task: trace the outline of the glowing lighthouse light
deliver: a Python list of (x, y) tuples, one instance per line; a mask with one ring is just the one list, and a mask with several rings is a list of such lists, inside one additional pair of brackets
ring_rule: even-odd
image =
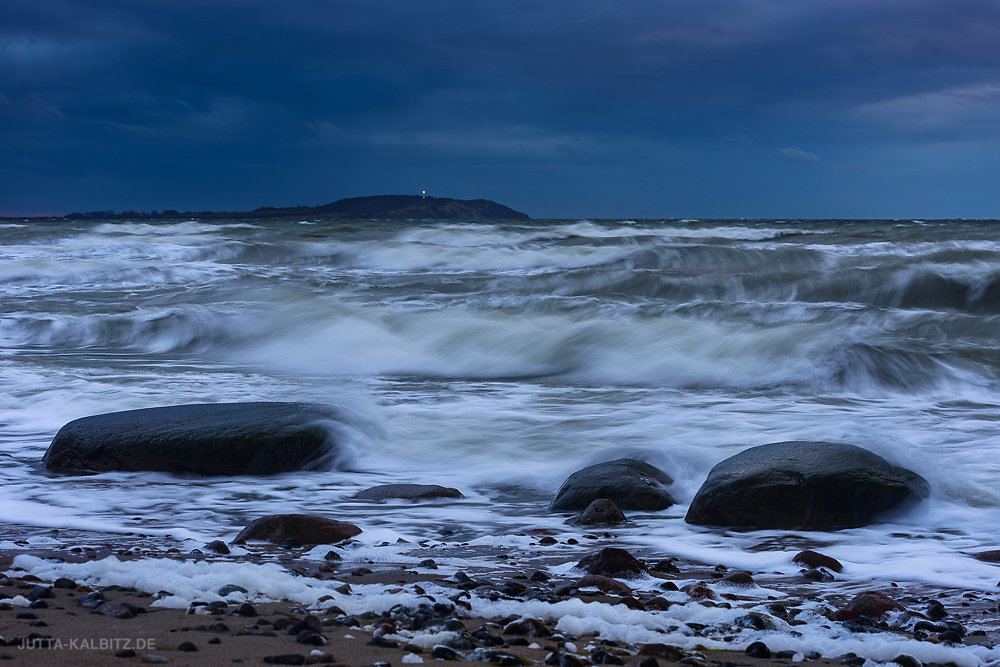
[(421, 194), (422, 198), (426, 198), (426, 191), (424, 188), (421, 192)]

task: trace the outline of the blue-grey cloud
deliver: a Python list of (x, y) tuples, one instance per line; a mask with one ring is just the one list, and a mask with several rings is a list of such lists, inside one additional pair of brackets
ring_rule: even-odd
[[(840, 0), (713, 0), (609, 2), (592, 0), (500, 3), (301, 0), (281, 4), (265, 1), (8, 0), (0, 8), (0, 139), (8, 149), (0, 157), (0, 210), (55, 212), (84, 208), (247, 208), (261, 204), (318, 203), (338, 196), (414, 189), (430, 181), (438, 192), (463, 196), (491, 196), (541, 215), (789, 215), (782, 185), (792, 176), (811, 202), (827, 202), (828, 211), (803, 208), (799, 215), (884, 214), (917, 202), (908, 193), (932, 178), (968, 210), (985, 214), (989, 199), (965, 173), (940, 174), (941, 146), (982, 166), (995, 164), (1000, 55), (1000, 4), (964, 0)], [(837, 176), (781, 171), (818, 154), (843, 167)], [(918, 155), (928, 168), (916, 174), (908, 167)]]

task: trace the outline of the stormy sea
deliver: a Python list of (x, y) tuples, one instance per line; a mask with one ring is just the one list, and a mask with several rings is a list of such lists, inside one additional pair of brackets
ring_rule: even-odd
[[(418, 543), (459, 543), (515, 551), (545, 534), (581, 533), (546, 508), (567, 475), (590, 464), (626, 457), (643, 460), (669, 473), (676, 504), (662, 511), (628, 512), (631, 522), (613, 529), (617, 543), (642, 552), (793, 576), (790, 554), (809, 547), (845, 563), (839, 586), (896, 584), (996, 591), (1000, 568), (969, 555), (1000, 547), (1000, 221), (572, 220), (514, 222), (279, 220), (234, 219), (205, 221), (9, 221), (0, 226), (0, 518), (7, 527), (3, 546), (46, 546), (67, 530), (144, 536), (186, 549), (232, 536), (257, 516), (287, 512), (320, 514), (365, 526), (356, 543), (366, 559), (406, 562), (408, 546)], [(47, 470), (40, 459), (61, 426), (79, 417), (156, 406), (245, 401), (291, 401), (335, 405), (340, 415), (323, 468), (268, 476), (213, 477), (157, 472), (62, 473)], [(930, 484), (929, 499), (866, 527), (829, 531), (737, 530), (690, 525), (683, 517), (712, 466), (751, 446), (795, 440), (856, 444), (923, 476)], [(399, 482), (443, 485), (460, 489), (464, 497), (423, 503), (362, 501), (350, 497), (369, 486)], [(567, 563), (580, 556), (565, 545)]]

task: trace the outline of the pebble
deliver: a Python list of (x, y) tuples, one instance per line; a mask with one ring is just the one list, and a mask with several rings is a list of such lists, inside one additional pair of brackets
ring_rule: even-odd
[(301, 665), (306, 663), (306, 656), (299, 654), (283, 654), (279, 655), (265, 656), (263, 660), (268, 664), (291, 665)]
[(746, 655), (750, 657), (762, 659), (770, 659), (772, 654), (766, 644), (758, 641), (750, 644), (745, 651)]
[(187, 641), (182, 643), (178, 646), (178, 650), (184, 652), (194, 652), (199, 651), (197, 647), (193, 642)]
[(221, 540), (215, 540), (204, 545), (201, 549), (222, 555), (230, 554), (230, 550), (226, 543)]
[(170, 662), (166, 657), (156, 654), (145, 654), (142, 658), (142, 662), (150, 664), (166, 664)]

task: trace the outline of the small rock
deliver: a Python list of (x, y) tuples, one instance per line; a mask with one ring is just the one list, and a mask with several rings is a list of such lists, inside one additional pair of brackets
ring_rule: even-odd
[(866, 591), (858, 594), (850, 600), (845, 608), (837, 610), (836, 615), (837, 620), (848, 620), (855, 619), (859, 616), (866, 616), (870, 618), (878, 618), (889, 611), (902, 610), (902, 606), (885, 594), (874, 591)]
[(957, 632), (953, 630), (948, 630), (938, 634), (938, 639), (945, 642), (954, 643), (962, 643), (962, 636)]
[(636, 667), (659, 667), (659, 663), (655, 658), (651, 657), (646, 657), (637, 663), (636, 662)]
[(222, 555), (230, 554), (230, 550), (227, 544), (221, 540), (216, 540), (205, 544), (202, 548), (203, 550)]
[(550, 536), (546, 536), (539, 539), (538, 544), (545, 546), (549, 546), (557, 544), (557, 540)]
[(51, 599), (55, 597), (55, 595), (51, 587), (38, 585), (32, 588), (25, 596), (30, 600)]
[(184, 652), (194, 652), (199, 651), (197, 647), (193, 642), (187, 641), (182, 643), (178, 646), (178, 650)]
[(57, 578), (53, 585), (54, 588), (67, 589), (73, 589), (77, 588), (77, 583), (73, 580), (65, 577)]
[(834, 558), (825, 555), (811, 550), (804, 550), (795, 555), (792, 559), (792, 562), (804, 565), (810, 568), (818, 568), (822, 567), (837, 573), (842, 572), (843, 568), (842, 564)]
[(503, 634), (525, 635), (531, 637), (547, 637), (553, 634), (543, 621), (533, 618), (524, 618), (508, 623), (502, 630)]
[(649, 656), (661, 658), (672, 661), (678, 661), (686, 655), (679, 647), (660, 643), (652, 643), (640, 645), (638, 654), (642, 656)]
[(900, 667), (922, 667), (922, 663), (917, 659), (912, 656), (904, 654), (902, 654), (895, 657), (892, 662), (902, 666)]
[(613, 547), (606, 547), (599, 552), (585, 557), (578, 562), (576, 566), (590, 574), (621, 578), (634, 578), (647, 572), (646, 567), (626, 550)]
[(263, 661), (268, 664), (291, 665), (300, 665), (305, 664), (307, 657), (300, 654), (282, 654), (280, 655), (264, 656)]
[(589, 574), (575, 582), (574, 587), (581, 588), (595, 587), (604, 592), (613, 592), (628, 595), (632, 594), (632, 589), (623, 583), (612, 578), (600, 575)]
[(157, 654), (145, 654), (142, 658), (142, 663), (155, 664), (168, 664), (169, 660), (165, 657)]
[(131, 649), (122, 649), (115, 652), (115, 657), (123, 658), (131, 658), (136, 657), (137, 654), (135, 650)]
[(709, 588), (700, 584), (690, 584), (683, 587), (681, 590), (686, 593), (691, 597), (695, 599), (715, 599), (717, 594)]
[(247, 602), (243, 602), (236, 613), (240, 616), (247, 617), (256, 617), (258, 613), (255, 607), (251, 604)]
[(87, 594), (80, 598), (77, 604), (80, 607), (90, 609), (96, 609), (102, 605), (105, 601), (103, 593), (99, 590), (97, 590)]
[(464, 659), (461, 653), (450, 647), (440, 644), (434, 646), (431, 652), (431, 656), (437, 659), (458, 661)]
[(458, 489), (436, 485), (412, 484), (390, 484), (372, 487), (354, 494), (353, 499), (378, 501), (390, 499), (402, 499), (414, 501), (441, 498), (460, 498), (465, 497)]
[(309, 630), (303, 630), (296, 636), (296, 642), (307, 645), (320, 646), (326, 645), (327, 641), (325, 637), (320, 633)]
[(38, 616), (34, 612), (28, 611), (23, 611), (17, 613), (15, 617), (18, 619), (27, 620), (37, 620)]
[(824, 568), (810, 568), (800, 570), (800, 574), (807, 580), (817, 582), (830, 582), (835, 580), (834, 575)]
[(937, 600), (930, 600), (926, 607), (926, 613), (927, 617), (933, 620), (939, 620), (948, 615), (948, 613), (941, 602)]
[(126, 602), (106, 602), (97, 609), (102, 615), (120, 619), (128, 619), (133, 618), (140, 612), (136, 606)]
[(653, 564), (651, 568), (658, 571), (668, 573), (679, 573), (680, 571), (678, 567), (669, 559), (661, 559)]
[(237, 585), (233, 584), (228, 584), (218, 589), (217, 594), (222, 597), (226, 597), (231, 594), (235, 592), (246, 594), (248, 593), (247, 589)]
[(336, 551), (332, 550), (325, 553), (324, 559), (328, 561), (341, 561), (342, 557)]
[(752, 576), (748, 572), (742, 571), (736, 571), (726, 575), (719, 581), (738, 586), (756, 586)]
[(761, 659), (771, 659), (771, 652), (767, 645), (760, 641), (751, 643), (744, 652), (750, 657)]
[(628, 520), (626, 516), (611, 499), (601, 498), (591, 502), (581, 514), (571, 520), (571, 523), (582, 525), (613, 525), (627, 522)]

